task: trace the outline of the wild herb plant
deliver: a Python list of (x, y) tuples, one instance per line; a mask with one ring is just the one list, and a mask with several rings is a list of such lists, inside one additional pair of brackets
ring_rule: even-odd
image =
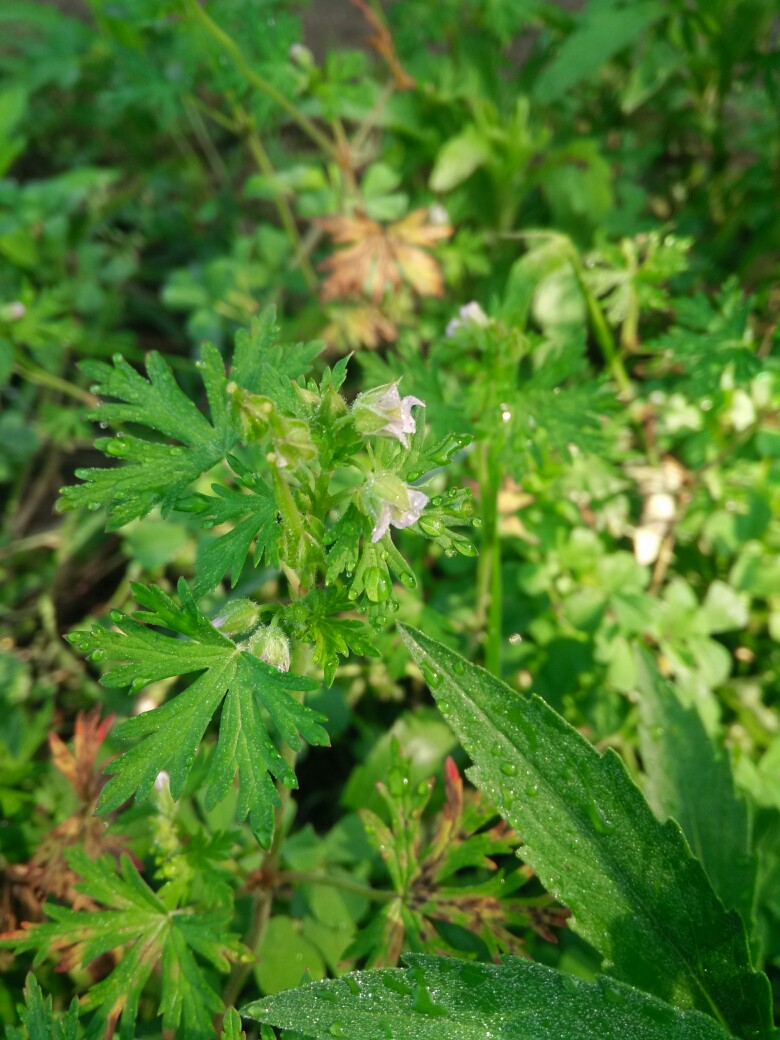
[[(774, 329), (776, 74), (769, 45), (776, 4), (591, 2), (573, 14), (552, 3), (468, 2), (428, 4), (353, 3), (376, 51), (308, 51), (294, 3), (94, 2), (84, 22), (37, 4), (4, 4), (0, 63), (11, 85), (0, 94), (0, 378), (5, 530), (0, 548), (3, 625), (0, 779), (3, 951), (0, 1011), (13, 1036), (226, 1036), (276, 1027), (308, 1037), (769, 1037), (780, 946), (777, 705), (779, 380)], [(113, 433), (88, 446), (87, 408)], [(56, 485), (65, 481), (57, 522), (48, 519)]]

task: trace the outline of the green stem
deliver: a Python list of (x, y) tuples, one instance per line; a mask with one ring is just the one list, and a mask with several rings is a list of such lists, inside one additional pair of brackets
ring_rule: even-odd
[(296, 871), (292, 870), (279, 873), (279, 883), (307, 883), (325, 885), (362, 896), (369, 900), (376, 902), (391, 902), (398, 898), (398, 894), (394, 891), (383, 889), (376, 889), (368, 885), (345, 878), (321, 873), (314, 871)]
[(13, 367), (13, 371), (31, 383), (66, 394), (93, 408), (98, 404), (97, 398), (89, 392), (41, 368), (27, 364), (16, 363)]
[[(318, 281), (308, 256), (302, 244), (293, 213), (288, 201), (282, 194), (275, 198), (275, 203), (280, 220), (294, 248), (293, 264), (299, 266), (310, 292), (317, 293)], [(246, 127), (247, 139), (249, 150), (258, 168), (265, 176), (272, 177), (276, 172), (259, 134), (247, 113), (242, 109), (238, 109), (237, 114)]]
[[(276, 788), (279, 801), (274, 811), (274, 829), (272, 843), (263, 860), (262, 871), (272, 880), (272, 884), (259, 890), (255, 896), (250, 925), (244, 942), (256, 959), (263, 944), (271, 914), (275, 892), (278, 887), (278, 869), (282, 844), (286, 835), (284, 825), (292, 795), (291, 789), (277, 781)], [(234, 1005), (252, 971), (252, 964), (235, 964), (223, 994), (223, 1000), (226, 1007)], [(292, 649), (291, 671), (298, 675), (305, 665), (302, 660), (303, 644), (297, 642)], [(279, 752), (288, 765), (294, 768), (297, 752), (285, 743)], [(305, 698), (303, 692), (290, 691), (290, 695), (300, 702)], [(217, 1033), (221, 1030), (221, 1021), (215, 1024)], [(295, 598), (296, 592), (291, 586), (291, 595)]]
[(217, 42), (231, 55), (237, 68), (251, 84), (276, 103), (292, 120), (323, 152), (342, 165), (343, 155), (328, 137), (285, 95), (269, 81), (253, 69), (232, 37), (215, 22), (200, 5), (197, 0), (184, 0), (186, 7), (212, 37)]
[(607, 366), (623, 394), (633, 398), (633, 387), (619, 354), (615, 340), (599, 303), (587, 283), (580, 258), (574, 249), (572, 249), (570, 259), (580, 289), (584, 297), (595, 339), (599, 346)]
[(500, 543), (498, 527), (498, 499), (500, 480), (500, 470), (497, 447), (490, 443), (484, 443), (481, 447), (479, 470), (480, 495), (482, 518), (482, 534), (477, 583), (477, 619), (479, 629), (484, 632), (484, 652), (485, 668), (500, 677), (503, 621), (502, 616), (502, 580)]

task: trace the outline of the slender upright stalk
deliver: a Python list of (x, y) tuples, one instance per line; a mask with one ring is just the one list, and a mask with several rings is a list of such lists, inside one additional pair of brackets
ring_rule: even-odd
[[(274, 811), (274, 832), (271, 846), (263, 858), (262, 871), (270, 878), (270, 883), (255, 893), (250, 924), (244, 942), (256, 958), (263, 944), (271, 914), (277, 885), (273, 881), (278, 871), (282, 844), (286, 835), (284, 825), (292, 795), (291, 789), (277, 781), (276, 788), (279, 802)], [(235, 1003), (252, 971), (252, 963), (234, 965), (223, 994), (224, 1005), (228, 1008)], [(291, 671), (297, 674), (303, 667), (302, 657), (303, 645), (298, 643), (293, 647)], [(280, 754), (287, 764), (294, 768), (297, 752), (285, 744), (280, 750)], [(289, 694), (302, 702), (304, 698), (303, 692), (292, 692)], [(217, 1025), (217, 1033), (221, 1028), (221, 1021)]]
[(633, 397), (633, 386), (624, 366), (617, 345), (598, 301), (586, 281), (580, 258), (576, 250), (572, 248), (570, 259), (579, 287), (584, 297), (593, 333), (609, 370), (624, 396), (629, 398)]
[[(280, 220), (294, 248), (293, 263), (299, 267), (310, 291), (316, 293), (318, 285), (318, 280), (302, 243), (291, 207), (283, 194), (275, 198), (275, 203)], [(249, 120), (244, 110), (240, 108), (240, 113), (247, 118), (246, 127), (248, 148), (259, 170), (266, 176), (273, 176), (276, 172), (256, 128)]]
[(197, 0), (184, 0), (185, 6), (215, 41), (231, 55), (236, 67), (250, 83), (277, 104), (304, 133), (325, 153), (341, 165), (344, 156), (332, 142), (300, 109), (297, 105), (249, 64), (235, 40), (213, 20)]
[(494, 443), (483, 443), (480, 448), (479, 477), (482, 520), (482, 537), (477, 579), (477, 622), (479, 630), (484, 633), (484, 666), (495, 675), (501, 674), (502, 627), (502, 587), (501, 554), (498, 524), (498, 497), (500, 486), (499, 446)]

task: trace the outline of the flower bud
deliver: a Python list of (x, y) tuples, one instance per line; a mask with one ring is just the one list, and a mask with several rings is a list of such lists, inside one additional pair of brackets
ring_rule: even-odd
[(248, 632), (256, 627), (260, 620), (260, 607), (250, 599), (238, 598), (227, 603), (220, 614), (211, 620), (213, 625), (229, 636), (238, 635)]
[(256, 631), (252, 633), (248, 640), (240, 645), (240, 649), (251, 653), (262, 661), (282, 672), (289, 671), (291, 660), (291, 650), (290, 641), (277, 626), (260, 626)]
[(416, 406), (425, 407), (424, 401), (410, 395), (402, 398), (399, 393), (398, 382), (383, 385), (358, 395), (352, 407), (353, 420), (358, 431), (365, 435), (385, 436), (397, 439), (406, 449), (409, 445), (407, 435), (416, 433), (416, 422), (412, 415), (412, 408)]
[(288, 53), (288, 57), (291, 62), (307, 72), (314, 67), (315, 63), (314, 57), (310, 49), (303, 44), (296, 42), (290, 46)]

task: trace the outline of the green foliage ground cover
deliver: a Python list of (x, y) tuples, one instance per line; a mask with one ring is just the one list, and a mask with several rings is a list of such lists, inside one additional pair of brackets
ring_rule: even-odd
[(80, 18), (12, 0), (0, 9), (0, 498), (0, 1019), (9, 1037), (246, 1037), (444, 1038), (771, 1038), (780, 976), (780, 364), (778, 360), (778, 67), (772, 46), (780, 11), (774, 0), (590, 0), (573, 13), (547, 0), (352, 1), (366, 46), (314, 54), (303, 42), (313, 14), (294, 0), (93, 0)]

